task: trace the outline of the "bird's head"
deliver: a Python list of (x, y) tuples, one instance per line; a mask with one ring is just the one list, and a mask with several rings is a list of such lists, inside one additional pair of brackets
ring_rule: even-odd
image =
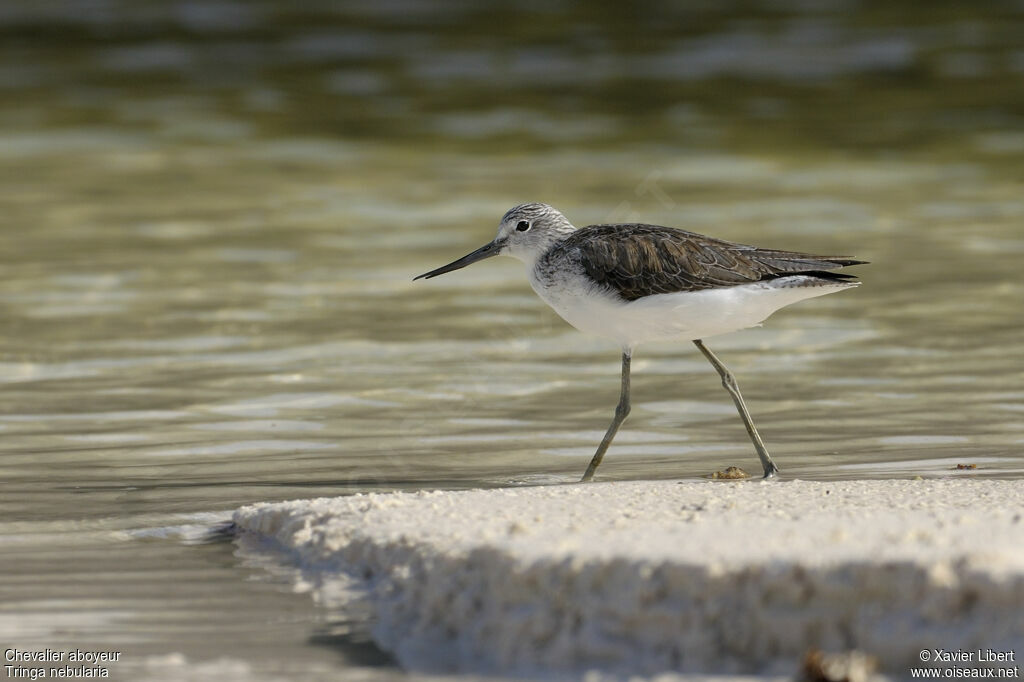
[(419, 276), (414, 279), (430, 278), (465, 267), (475, 262), (498, 255), (506, 255), (514, 257), (530, 265), (553, 244), (563, 238), (575, 229), (569, 221), (558, 211), (549, 205), (541, 203), (528, 203), (516, 206), (506, 213), (499, 224), (495, 239), (487, 244), (459, 259), (439, 268)]

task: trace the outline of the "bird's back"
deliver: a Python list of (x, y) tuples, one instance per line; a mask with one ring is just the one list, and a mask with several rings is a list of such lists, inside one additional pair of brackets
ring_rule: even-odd
[(537, 263), (538, 270), (575, 269), (599, 285), (607, 288), (628, 302), (652, 295), (732, 287), (802, 274), (807, 286), (819, 278), (823, 284), (854, 280), (853, 276), (830, 271), (846, 266), (864, 263), (858, 260), (760, 248), (726, 241), (675, 228), (643, 224), (602, 224), (579, 228), (551, 247)]

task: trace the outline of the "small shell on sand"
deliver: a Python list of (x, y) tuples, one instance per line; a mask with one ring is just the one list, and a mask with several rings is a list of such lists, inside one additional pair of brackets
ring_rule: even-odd
[(731, 466), (722, 471), (718, 471), (708, 476), (708, 478), (715, 480), (733, 480), (750, 478), (750, 475), (739, 467)]

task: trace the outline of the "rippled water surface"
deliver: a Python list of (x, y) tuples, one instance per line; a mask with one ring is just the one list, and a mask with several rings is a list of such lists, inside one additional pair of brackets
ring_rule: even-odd
[[(806, 479), (964, 476), (1020, 478), (1024, 467), (1024, 4), (1006, 3), (979, 9), (864, 8), (844, 2), (807, 9), (742, 4), (652, 13), (609, 7), (482, 8), (462, 4), (109, 2), (78, 4), (13, 2), (0, 7), (0, 306), (0, 643), (25, 649), (114, 648), (125, 654), (111, 672), (125, 679), (321, 679), (397, 677), (387, 658), (258, 567), (241, 564), (214, 531), (234, 507), (250, 502), (380, 490), (560, 483), (578, 479), (610, 418), (618, 392), (618, 349), (574, 332), (532, 294), (518, 262), (501, 258), (425, 283), (410, 279), (489, 241), (504, 210), (527, 199), (553, 203), (578, 225), (629, 219), (673, 225), (756, 245), (863, 257), (863, 287), (787, 308), (762, 327), (707, 342), (736, 373), (764, 437), (786, 476)], [(643, 346), (634, 356), (633, 412), (599, 472), (605, 480), (699, 477), (733, 464), (758, 469), (745, 433), (713, 371), (689, 344)]]

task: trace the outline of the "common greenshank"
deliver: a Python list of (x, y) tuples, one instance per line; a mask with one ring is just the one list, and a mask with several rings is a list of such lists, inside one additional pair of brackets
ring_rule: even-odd
[(779, 472), (755, 426), (732, 374), (701, 339), (759, 325), (776, 310), (804, 299), (832, 293), (859, 285), (854, 276), (832, 270), (866, 262), (844, 257), (829, 257), (761, 248), (730, 242), (675, 228), (644, 224), (599, 224), (576, 229), (559, 211), (544, 203), (527, 203), (512, 208), (502, 218), (495, 239), (458, 260), (414, 278), (428, 279), (497, 255), (513, 256), (525, 263), (528, 279), (535, 292), (565, 320), (579, 330), (613, 340), (622, 347), (621, 391), (614, 417), (581, 480), (590, 481), (630, 409), (630, 364), (633, 351), (640, 343), (659, 340), (691, 340), (716, 370), (733, 400), (762, 465), (765, 479)]

